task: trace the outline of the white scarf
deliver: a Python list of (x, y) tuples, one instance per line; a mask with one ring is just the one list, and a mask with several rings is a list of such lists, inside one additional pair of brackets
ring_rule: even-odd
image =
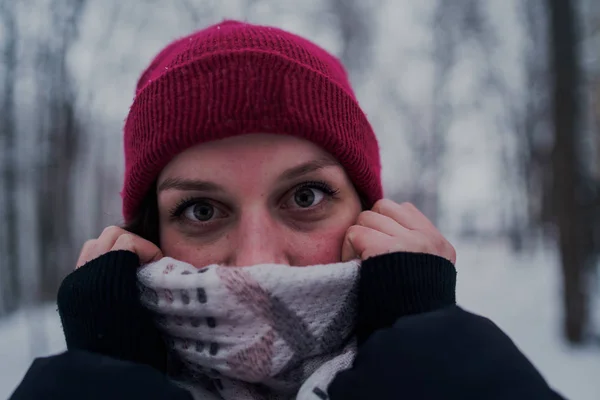
[(359, 263), (355, 261), (344, 263), (298, 267), (271, 264), (246, 267), (228, 267), (213, 265), (199, 269), (171, 258), (165, 258), (141, 268), (138, 272), (142, 304), (155, 313), (157, 324), (164, 334), (169, 347), (174, 350), (184, 367), (183, 375), (177, 378), (199, 399), (251, 400), (274, 399), (321, 400), (327, 398), (327, 387), (337, 372), (350, 367), (355, 355), (356, 345), (353, 336)]

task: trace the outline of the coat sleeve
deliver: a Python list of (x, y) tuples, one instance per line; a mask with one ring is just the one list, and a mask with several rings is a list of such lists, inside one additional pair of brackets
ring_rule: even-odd
[(510, 339), (490, 320), (470, 313), (456, 306), (449, 306), (438, 310), (399, 318), (392, 327), (374, 332), (359, 348), (353, 367), (338, 374), (328, 389), (330, 400), (375, 399), (459, 399), (463, 400), (476, 399), (496, 400), (563, 399), (550, 388), (541, 375)]
[(148, 365), (137, 364), (79, 350), (70, 350), (61, 354), (45, 358), (36, 359), (9, 400), (33, 400), (50, 399), (73, 400), (132, 400), (136, 399), (153, 400), (192, 400), (191, 394), (173, 383), (163, 374)]
[(369, 258), (362, 263), (358, 288), (358, 301), (356, 325), (356, 334), (359, 344), (363, 343), (373, 332), (390, 327), (401, 317), (429, 312), (448, 306), (456, 304), (455, 290), (456, 286), (456, 270), (453, 264), (444, 258), (429, 254), (401, 252), (397, 252)]
[(139, 258), (135, 253), (127, 251), (111, 251), (89, 262), (66, 277), (60, 286), (57, 297), (57, 303), (68, 350), (82, 350), (136, 363), (149, 365), (164, 373), (167, 369), (168, 359), (166, 347), (161, 335), (153, 323), (151, 313), (142, 306), (137, 282), (136, 271), (139, 266)]

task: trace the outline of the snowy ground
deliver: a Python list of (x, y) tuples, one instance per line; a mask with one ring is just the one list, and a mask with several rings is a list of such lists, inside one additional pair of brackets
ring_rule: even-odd
[[(549, 252), (538, 252), (534, 255), (517, 259), (500, 243), (462, 243), (455, 241), (459, 258), (458, 265), (459, 277), (458, 291), (459, 303), (466, 308), (489, 317), (508, 333), (554, 387), (569, 399), (586, 400), (600, 400), (600, 349), (589, 347), (573, 350), (560, 341), (558, 268), (554, 255)], [(22, 312), (0, 322), (0, 398), (7, 398), (23, 376), (32, 359), (32, 354), (41, 355), (54, 353), (65, 347), (54, 305), (31, 312), (29, 316)], [(38, 321), (34, 326), (29, 321)], [(595, 307), (597, 313), (600, 307)]]
[[(560, 292), (559, 267), (556, 262), (555, 255), (548, 251), (516, 258), (501, 244), (482, 244), (471, 243), (457, 246), (459, 276), (457, 289), (458, 301), (465, 308), (490, 318), (506, 332), (537, 367), (551, 385), (569, 399), (585, 400), (600, 399), (600, 347), (569, 348), (561, 339), (560, 310)], [(593, 319), (599, 321), (600, 305), (596, 297)]]

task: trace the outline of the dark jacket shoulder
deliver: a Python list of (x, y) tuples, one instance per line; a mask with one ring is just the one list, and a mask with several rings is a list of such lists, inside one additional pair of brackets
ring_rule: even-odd
[(399, 318), (392, 327), (374, 332), (360, 347), (352, 368), (339, 373), (328, 388), (331, 400), (374, 399), (435, 399), (538, 400), (562, 398), (548, 386), (545, 380), (507, 335), (488, 319), (465, 311), (456, 305), (430, 312)]
[(9, 400), (59, 399), (66, 400), (131, 400), (135, 399), (154, 400), (172, 399), (177, 400), (192, 400), (191, 394), (173, 383), (166, 376), (150, 366), (119, 360), (94, 353), (77, 350), (72, 350), (50, 357), (36, 359), (25, 376), (22, 382)]

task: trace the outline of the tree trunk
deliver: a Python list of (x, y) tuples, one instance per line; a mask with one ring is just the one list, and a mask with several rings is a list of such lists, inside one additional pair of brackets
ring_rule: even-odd
[(75, 97), (66, 61), (67, 53), (77, 34), (77, 25), (85, 4), (85, 0), (66, 0), (53, 7), (51, 20), (56, 36), (60, 38), (58, 45), (44, 44), (40, 50), (41, 61), (39, 64), (44, 67), (38, 72), (39, 88), (45, 88), (39, 102), (41, 120), (39, 133), (41, 141), (47, 143), (43, 170), (38, 173), (38, 211), (39, 225), (38, 232), (41, 285), (39, 289), (41, 301), (54, 301), (58, 287), (64, 276), (71, 271), (76, 261), (76, 254), (72, 232), (72, 220), (75, 216), (72, 198), (73, 190), (78, 188), (72, 188), (73, 174), (81, 136), (75, 114)]
[(77, 152), (77, 136), (73, 97), (64, 58), (67, 49), (55, 55), (49, 54), (45, 69), (49, 75), (40, 77), (50, 83), (47, 98), (42, 98), (42, 112), (47, 113), (47, 125), (42, 125), (40, 134), (48, 144), (44, 169), (39, 173), (38, 192), (38, 207), (39, 225), (38, 238), (40, 245), (41, 274), (40, 301), (53, 301), (60, 283), (65, 274), (72, 269), (76, 260), (74, 256), (69, 259), (69, 255), (74, 253), (71, 220), (74, 216), (71, 195), (72, 174)]
[(18, 242), (17, 215), (17, 171), (16, 142), (17, 132), (15, 108), (15, 85), (17, 66), (17, 30), (14, 5), (11, 0), (7, 0), (0, 4), (0, 12), (5, 35), (5, 42), (2, 60), (5, 72), (2, 90), (2, 96), (0, 116), (0, 143), (3, 153), (1, 169), (3, 208), (2, 234), (3, 238), (1, 250), (2, 258), (0, 262), (0, 276), (2, 303), (0, 314), (14, 311), (18, 307), (20, 298)]
[(339, 23), (339, 31), (341, 35), (342, 43), (342, 50), (340, 56), (341, 63), (347, 68), (352, 81), (358, 81), (366, 69), (371, 58), (371, 32), (370, 25), (372, 22), (371, 12), (370, 8), (374, 4), (368, 5), (368, 3), (355, 0), (330, 0), (330, 7), (335, 15), (337, 15)]
[(557, 227), (563, 277), (564, 333), (570, 343), (579, 343), (583, 341), (588, 318), (586, 280), (586, 256), (584, 246), (585, 239), (581, 234), (586, 230), (577, 198), (579, 190), (578, 149), (580, 106), (580, 77), (576, 10), (573, 0), (548, 0), (549, 14), (550, 65), (552, 70), (553, 90), (554, 146), (552, 154), (553, 185), (552, 190), (553, 206)]

